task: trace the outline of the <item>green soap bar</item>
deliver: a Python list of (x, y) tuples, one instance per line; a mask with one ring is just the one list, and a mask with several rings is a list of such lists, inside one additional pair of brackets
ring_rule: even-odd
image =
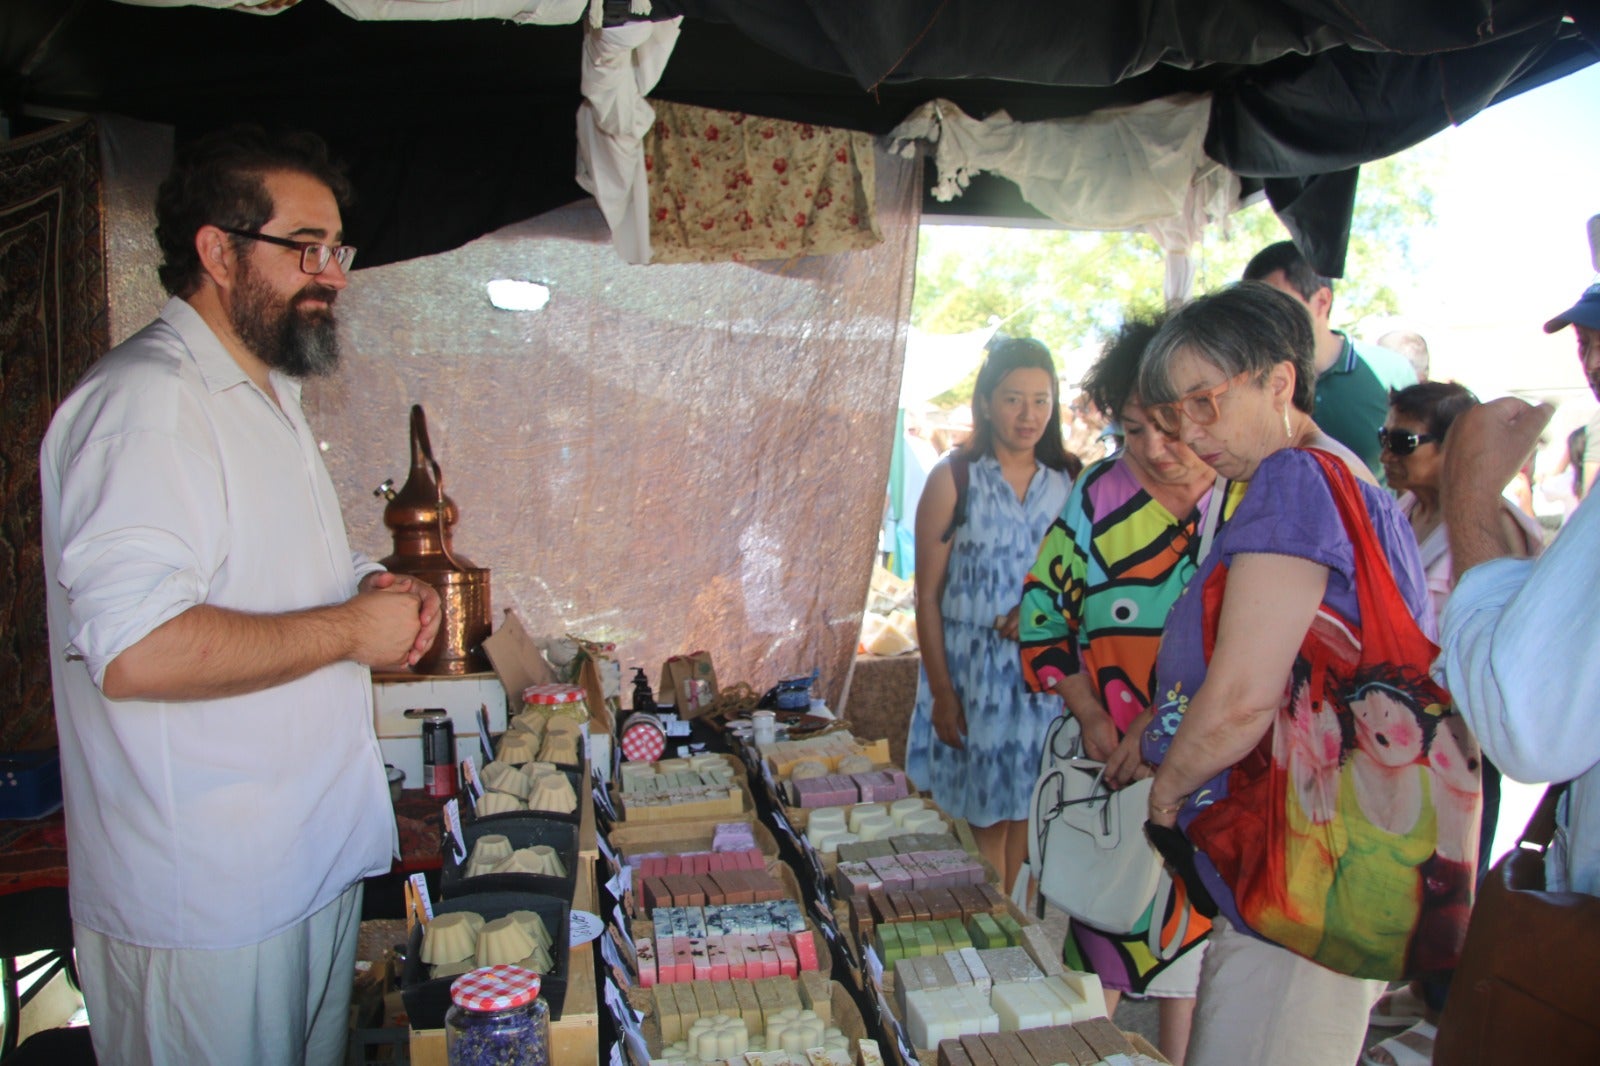
[(944, 924), (951, 943), (951, 950), (957, 950), (974, 946), (965, 928), (961, 923), (960, 919), (953, 918), (945, 920)]
[(898, 957), (901, 952), (901, 938), (898, 925), (893, 924), (879, 924), (877, 928), (879, 951), (885, 968), (891, 967), (891, 952)]
[(942, 921), (929, 923), (930, 929), (933, 935), (937, 951), (941, 954), (946, 951), (951, 950), (953, 946), (946, 924)]
[(1003, 933), (993, 918), (987, 914), (979, 914), (974, 916), (968, 926), (973, 946), (979, 949), (987, 949), (1006, 946)]
[(939, 952), (932, 930), (928, 923), (916, 923), (915, 928), (916, 941), (919, 949), (916, 954), (921, 957), (937, 956)]
[(1008, 914), (1002, 914), (994, 917), (1007, 939), (1004, 946), (1021, 946), (1022, 940), (1022, 932), (1019, 923)]

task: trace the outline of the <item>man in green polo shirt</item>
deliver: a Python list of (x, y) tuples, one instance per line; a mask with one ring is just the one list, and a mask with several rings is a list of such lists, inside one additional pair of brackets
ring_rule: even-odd
[(1417, 383), (1416, 373), (1402, 357), (1386, 351), (1361, 348), (1347, 335), (1330, 327), (1330, 315), (1333, 299), (1332, 282), (1316, 273), (1291, 241), (1281, 241), (1261, 250), (1246, 266), (1243, 279), (1262, 282), (1293, 296), (1306, 306), (1312, 318), (1316, 342), (1315, 365), (1317, 372), (1313, 418), (1321, 429), (1356, 453), (1385, 486), (1378, 435), (1386, 420), (1389, 392)]

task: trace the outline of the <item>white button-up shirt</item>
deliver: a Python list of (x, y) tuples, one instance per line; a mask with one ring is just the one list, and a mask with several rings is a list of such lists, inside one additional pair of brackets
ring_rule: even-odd
[(1572, 890), (1600, 896), (1600, 654), (1600, 501), (1588, 497), (1539, 560), (1500, 558), (1472, 568), (1460, 578), (1441, 618), (1441, 654), (1434, 667), (1487, 755), (1508, 777), (1522, 782), (1570, 781), (1566, 883)]
[(299, 383), (273, 370), (271, 380), (282, 408), (252, 383), (190, 304), (173, 298), (155, 322), (107, 354), (60, 406), (41, 452), (42, 519), (56, 716), (61, 749), (73, 919), (103, 934), (153, 948), (231, 948), (263, 941), (315, 913), (358, 879), (388, 870), (398, 840), (373, 722), (369, 670), (342, 661), (283, 685), (235, 697), (186, 701), (107, 700), (98, 687), (111, 660), (161, 624), (199, 603), (259, 614), (342, 603), (376, 565), (350, 551), (337, 497), (299, 403)]

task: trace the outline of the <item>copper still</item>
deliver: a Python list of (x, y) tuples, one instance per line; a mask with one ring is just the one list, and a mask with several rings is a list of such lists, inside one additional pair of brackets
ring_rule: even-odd
[(390, 571), (411, 575), (432, 585), (441, 597), (441, 626), (435, 643), (412, 668), (416, 673), (434, 675), (461, 675), (491, 669), (481, 646), (492, 630), (490, 572), (451, 550), (451, 528), (460, 517), (456, 505), (445, 493), (441, 468), (433, 456), (422, 406), (412, 405), (410, 423), (411, 469), (405, 485), (395, 493), (392, 480), (385, 482), (374, 494), (388, 499), (383, 521), (393, 534), (395, 551), (380, 562)]

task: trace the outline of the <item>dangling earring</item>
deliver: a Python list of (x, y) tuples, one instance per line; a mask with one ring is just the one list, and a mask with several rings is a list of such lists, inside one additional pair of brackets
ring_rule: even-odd
[(1283, 410), (1283, 416), (1286, 435), (1286, 439), (1293, 440), (1293, 430), (1291, 424), (1289, 410), (1287, 406)]

